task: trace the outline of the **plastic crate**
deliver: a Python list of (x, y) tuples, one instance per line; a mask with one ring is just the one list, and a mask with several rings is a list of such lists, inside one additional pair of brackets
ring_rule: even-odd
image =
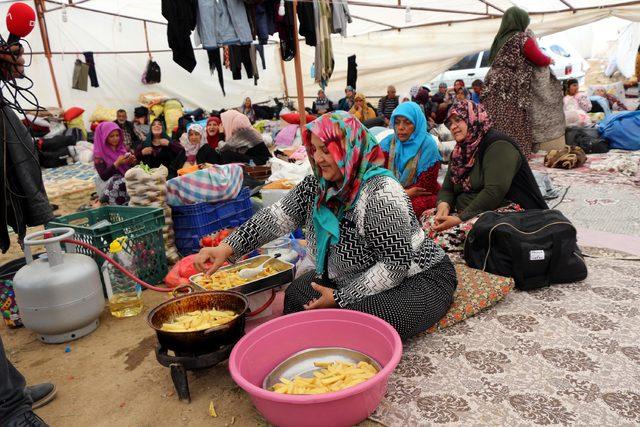
[[(73, 238), (90, 244), (108, 254), (109, 246), (114, 239), (123, 236), (128, 237), (123, 249), (134, 257), (134, 262), (138, 267), (135, 275), (147, 282), (154, 285), (162, 282), (167, 273), (168, 268), (164, 245), (162, 230), (164, 223), (164, 212), (161, 208), (115, 206), (107, 206), (61, 217), (47, 224), (45, 228), (69, 227), (75, 230)], [(91, 256), (97, 263), (100, 268), (104, 262), (102, 258), (85, 248), (77, 247), (76, 252)], [(97, 225), (106, 220), (109, 224)]]
[(249, 188), (244, 187), (240, 192), (235, 200), (212, 204), (208, 203), (180, 206), (172, 206), (172, 217), (174, 224), (176, 246), (182, 257), (198, 252), (201, 238), (224, 228), (240, 225), (250, 219), (253, 214)]

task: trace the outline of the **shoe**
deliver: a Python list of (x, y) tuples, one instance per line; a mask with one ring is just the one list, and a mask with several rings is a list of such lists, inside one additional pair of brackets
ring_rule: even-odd
[(49, 427), (46, 423), (32, 411), (27, 411), (13, 416), (6, 420), (6, 424), (3, 424), (4, 427)]
[(31, 398), (32, 402), (32, 409), (36, 409), (46, 405), (53, 400), (55, 396), (57, 391), (55, 385), (50, 383), (43, 383), (25, 387), (25, 394)]

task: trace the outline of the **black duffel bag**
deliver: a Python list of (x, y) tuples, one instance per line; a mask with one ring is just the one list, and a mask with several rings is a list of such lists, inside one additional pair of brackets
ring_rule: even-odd
[(587, 276), (587, 268), (577, 243), (576, 230), (569, 220), (558, 210), (528, 210), (523, 212), (505, 213), (487, 212), (481, 215), (468, 234), (464, 248), (464, 259), (470, 267), (491, 273), (514, 278), (516, 288), (524, 290), (535, 289), (553, 284), (574, 282), (584, 280)]
[(599, 132), (597, 128), (590, 128), (571, 126), (566, 128), (565, 133), (565, 144), (572, 146), (580, 146), (586, 154), (606, 153), (610, 150), (606, 140), (600, 137)]

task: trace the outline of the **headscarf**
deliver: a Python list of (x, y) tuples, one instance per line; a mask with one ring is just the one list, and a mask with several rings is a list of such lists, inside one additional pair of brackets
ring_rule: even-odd
[(148, 135), (147, 134), (147, 138), (143, 144), (143, 147), (148, 147), (157, 148), (153, 146), (153, 142), (154, 136), (152, 130), (152, 126), (155, 121), (159, 121), (162, 125), (162, 132), (160, 136), (161, 140), (163, 138), (169, 140), (167, 141), (171, 141), (171, 139), (166, 132), (166, 127), (164, 122), (159, 120), (155, 120), (151, 122)]
[(354, 102), (358, 99), (362, 99), (366, 105), (367, 102), (366, 97), (362, 92), (359, 92), (355, 94), (354, 98)]
[(490, 65), (494, 61), (498, 53), (502, 47), (511, 37), (517, 33), (524, 32), (530, 23), (530, 19), (528, 13), (524, 10), (516, 6), (512, 6), (504, 12), (499, 30), (495, 37), (491, 47), (489, 59)]
[[(306, 131), (303, 136), (303, 140), (309, 154), (309, 159), (319, 184), (319, 189), (313, 209), (313, 221), (317, 239), (317, 249), (316, 272), (320, 274), (324, 272), (326, 257), (329, 245), (339, 243), (339, 225), (346, 212), (355, 207), (363, 183), (376, 176), (394, 176), (391, 172), (384, 168), (385, 157), (383, 152), (373, 136), (362, 123), (349, 113), (341, 110), (325, 114), (306, 126)], [(315, 163), (313, 159), (314, 148), (311, 142), (311, 133), (321, 139), (335, 160), (343, 175), (342, 182), (333, 183), (326, 181), (322, 176), (321, 170)]]
[[(122, 129), (115, 122), (102, 122), (95, 128), (93, 146), (94, 158), (101, 159), (109, 166), (114, 165), (116, 160), (121, 156), (126, 154), (128, 151), (124, 143), (124, 137)], [(110, 146), (108, 145), (107, 140), (112, 131), (118, 131), (119, 137), (119, 143), (115, 150)], [(123, 164), (118, 167), (118, 170), (123, 174), (129, 169), (130, 165)]]
[(247, 116), (235, 110), (230, 110), (222, 113), (220, 117), (223, 126), (226, 139), (228, 139), (234, 135), (237, 130), (247, 128), (252, 128), (251, 122)]
[[(205, 132), (203, 126), (197, 123), (194, 123), (187, 126), (187, 131), (180, 136), (180, 142), (185, 151), (188, 162), (193, 163), (197, 154), (201, 147), (207, 143), (204, 132)], [(196, 145), (192, 144), (189, 140), (189, 131), (194, 131), (201, 135), (200, 144)]]
[(453, 104), (447, 116), (448, 121), (453, 115), (466, 122), (468, 128), (467, 135), (464, 141), (457, 143), (453, 151), (450, 159), (449, 168), (452, 182), (455, 184), (461, 184), (466, 192), (471, 190), (470, 174), (476, 160), (476, 153), (483, 139), (492, 127), (492, 123), (487, 113), (481, 104), (476, 104), (469, 100), (463, 100)]
[(429, 101), (429, 95), (430, 91), (426, 88), (422, 87), (420, 87), (418, 91), (414, 97), (416, 103), (423, 104), (421, 105), (426, 105)]
[[(220, 138), (220, 131), (218, 130), (215, 135), (209, 135), (209, 133), (206, 129), (206, 126), (205, 128), (206, 140), (208, 144), (211, 148), (216, 149), (218, 146)], [(220, 118), (213, 116), (207, 119), (206, 125), (207, 125), (211, 122), (215, 122), (219, 127), (221, 123), (222, 123)]]
[(395, 129), (395, 119), (400, 116), (407, 119), (413, 124), (415, 129), (407, 141), (402, 142), (397, 139), (395, 133), (386, 137), (380, 144), (382, 150), (389, 154), (394, 153), (393, 158), (389, 157), (389, 168), (401, 183), (405, 187), (415, 184), (419, 175), (430, 168), (435, 163), (442, 160), (435, 140), (428, 131), (428, 124), (424, 114), (416, 102), (406, 102), (399, 105), (393, 112), (390, 118), (390, 127)]

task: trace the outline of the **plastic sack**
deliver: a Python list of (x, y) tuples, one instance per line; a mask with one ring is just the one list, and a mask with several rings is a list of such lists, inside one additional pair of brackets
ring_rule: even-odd
[(212, 203), (235, 199), (238, 195), (242, 187), (243, 179), (243, 170), (241, 166), (237, 164), (231, 164), (229, 165), (215, 165), (210, 168), (201, 170), (182, 176), (177, 177), (172, 179), (167, 182), (167, 201), (170, 206), (180, 206), (206, 202)]
[(301, 182), (306, 176), (312, 174), (311, 164), (307, 160), (301, 164), (290, 163), (276, 158), (271, 158), (269, 162), (271, 166), (272, 173), (266, 182), (271, 182), (285, 179), (297, 183)]
[(611, 149), (636, 150), (640, 150), (640, 111), (629, 111), (612, 115), (599, 124), (599, 130), (601, 137), (607, 140)]

